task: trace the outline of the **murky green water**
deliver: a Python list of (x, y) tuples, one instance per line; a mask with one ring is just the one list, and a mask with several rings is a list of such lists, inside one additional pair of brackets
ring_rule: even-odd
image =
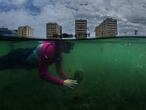
[[(65, 87), (54, 85), (40, 79), (38, 73), (37, 69), (32, 69), (28, 71), (27, 69), (12, 69), (4, 70), (0, 71), (0, 110), (145, 110), (146, 108), (145, 104), (146, 100), (146, 39), (142, 38), (121, 38), (117, 39), (111, 39), (89, 40), (74, 40), (74, 48), (70, 54), (64, 54), (64, 68), (67, 75), (71, 78), (78, 80), (79, 85), (73, 89), (69, 89)], [(8, 41), (0, 41), (0, 56), (4, 55), (11, 51), (15, 50), (16, 48), (20, 48), (35, 47), (38, 43), (38, 41)], [(57, 76), (54, 70), (54, 65), (49, 69), (53, 74)]]

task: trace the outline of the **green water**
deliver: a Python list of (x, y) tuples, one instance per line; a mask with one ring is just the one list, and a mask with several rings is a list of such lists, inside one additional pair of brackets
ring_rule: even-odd
[[(74, 48), (70, 54), (64, 54), (64, 69), (67, 75), (71, 78), (78, 80), (80, 84), (73, 89), (69, 89), (65, 87), (54, 85), (40, 79), (38, 73), (36, 69), (29, 70), (19, 69), (12, 69), (0, 71), (0, 110), (145, 110), (146, 108), (145, 104), (146, 100), (146, 39), (142, 38), (121, 38), (117, 39), (111, 39), (89, 40), (74, 40)], [(35, 47), (39, 41), (30, 41), (0, 41), (0, 56), (4, 55), (13, 50), (17, 48)], [(53, 64), (49, 69), (53, 74), (57, 76), (54, 70)]]

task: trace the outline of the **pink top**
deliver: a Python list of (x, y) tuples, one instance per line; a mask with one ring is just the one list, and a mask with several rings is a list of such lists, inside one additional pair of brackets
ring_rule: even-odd
[[(53, 42), (44, 42), (40, 45), (42, 45), (40, 49), (40, 53), (39, 64), (39, 71), (41, 78), (55, 84), (62, 85), (63, 85), (64, 82), (65, 81), (54, 76), (50, 73), (49, 74), (48, 67), (48, 66), (52, 64), (54, 62), (55, 52), (56, 51), (55, 48), (56, 50), (55, 43)], [(60, 75), (65, 78), (66, 78), (64, 72), (61, 72)]]

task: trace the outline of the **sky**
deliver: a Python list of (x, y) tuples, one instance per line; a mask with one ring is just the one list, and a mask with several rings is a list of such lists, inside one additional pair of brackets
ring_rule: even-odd
[(28, 25), (32, 27), (34, 30), (34, 37), (39, 38), (45, 38), (46, 36), (46, 23), (51, 22), (56, 22), (63, 27), (63, 33), (65, 33), (74, 34), (75, 28), (75, 24), (74, 26), (75, 19), (87, 19), (88, 23), (88, 30), (91, 34), (91, 38), (95, 36), (95, 32), (94, 31), (96, 26), (100, 24), (105, 18), (110, 17), (111, 17), (118, 20), (118, 36), (128, 36), (134, 35), (134, 30), (138, 30), (138, 36), (142, 36), (146, 35), (146, 0), (0, 0), (0, 27), (5, 27), (11, 29), (16, 29), (20, 26)]

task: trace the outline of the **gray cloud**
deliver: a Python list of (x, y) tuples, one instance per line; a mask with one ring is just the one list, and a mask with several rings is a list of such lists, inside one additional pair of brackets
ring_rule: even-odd
[[(118, 19), (119, 35), (128, 35), (130, 32), (131, 36), (136, 28), (139, 32), (139, 35), (146, 35), (146, 0), (120, 0), (122, 1), (116, 0), (32, 0), (31, 2), (34, 7), (34, 8), (39, 9), (39, 13), (35, 15), (30, 14), (30, 9), (29, 11), (25, 8), (23, 7), (24, 3), (25, 5), (30, 4), (28, 0), (17, 0), (0, 0), (1, 5), (2, 3), (6, 5), (12, 5), (17, 7), (19, 8), (14, 10), (12, 9), (6, 12), (4, 11), (0, 13), (0, 18), (1, 26), (5, 26), (11, 28), (16, 28), (21, 25), (29, 25), (33, 27), (34, 28), (35, 36), (37, 37), (41, 37), (45, 38), (45, 31), (46, 23), (49, 22), (57, 22), (63, 26), (63, 31), (69, 33), (74, 33), (74, 20), (76, 19), (83, 18), (88, 20), (88, 26), (92, 36), (94, 36), (94, 30), (97, 25), (102, 22), (105, 18), (110, 16), (111, 17)], [(34, 10), (32, 7), (31, 11), (33, 12)]]

